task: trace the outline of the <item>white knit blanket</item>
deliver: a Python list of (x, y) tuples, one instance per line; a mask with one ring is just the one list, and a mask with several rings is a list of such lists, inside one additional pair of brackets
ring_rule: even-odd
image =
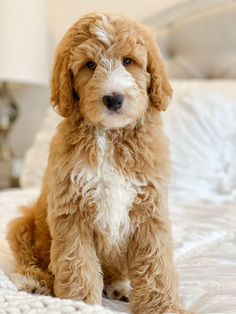
[(118, 312), (98, 305), (90, 306), (82, 302), (78, 302), (70, 300), (61, 300), (57, 298), (39, 295), (34, 295), (28, 294), (24, 292), (18, 292), (15, 286), (10, 282), (8, 278), (0, 268), (0, 313), (11, 313), (18, 314), (23, 313), (36, 314), (47, 313), (52, 314), (63, 313), (67, 314), (70, 313), (93, 314), (112, 314), (117, 313), (121, 314), (126, 312)]

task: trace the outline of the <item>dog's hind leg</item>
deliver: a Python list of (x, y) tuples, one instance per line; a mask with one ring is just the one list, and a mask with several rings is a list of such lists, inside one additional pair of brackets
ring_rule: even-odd
[(18, 266), (21, 267), (35, 265), (37, 261), (34, 255), (33, 249), (34, 241), (34, 228), (35, 228), (33, 212), (33, 208), (28, 208), (28, 210), (24, 212), (24, 216), (16, 218), (10, 222), (8, 226), (8, 230), (7, 239), (16, 261)]
[(54, 278), (52, 274), (37, 267), (31, 266), (33, 267), (22, 267), (18, 269), (18, 272), (10, 274), (9, 277), (10, 279), (15, 285), (19, 291), (26, 291), (26, 292), (34, 294), (53, 295), (53, 286)]
[(40, 268), (39, 262), (35, 254), (34, 249), (35, 239), (34, 241), (35, 233), (35, 224), (33, 206), (32, 207), (24, 208), (24, 216), (17, 218), (10, 222), (8, 226), (8, 230), (7, 239), (14, 256), (17, 263), (17, 272), (10, 275), (10, 278), (19, 290), (23, 290), (27, 292), (39, 294), (52, 294), (53, 280), (53, 276), (46, 270)]
[(113, 299), (122, 301), (127, 303), (129, 302), (130, 284), (128, 277), (128, 272), (127, 267), (126, 265), (122, 265), (122, 267), (118, 267), (109, 265), (110, 266), (104, 266), (103, 264), (104, 283), (103, 296), (109, 299)]

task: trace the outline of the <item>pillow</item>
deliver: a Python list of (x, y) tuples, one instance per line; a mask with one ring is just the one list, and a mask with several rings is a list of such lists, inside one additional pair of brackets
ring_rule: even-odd
[[(172, 102), (167, 111), (163, 113), (165, 131), (170, 142), (172, 161), (172, 180), (170, 189), (170, 193), (173, 198), (205, 199), (210, 200), (231, 200), (236, 199), (236, 103), (236, 81), (229, 81), (225, 80), (219, 81), (190, 81), (176, 80), (172, 82), (174, 90), (174, 96)], [(44, 168), (47, 163), (48, 150), (50, 141), (55, 131), (57, 125), (62, 119), (59, 115), (50, 109), (40, 131), (37, 135), (33, 145), (26, 154), (25, 165), (20, 182), (23, 187), (40, 186)]]
[(59, 123), (63, 118), (50, 108), (48, 111), (44, 121), (40, 130), (36, 136), (33, 144), (26, 153), (24, 162), (24, 166), (22, 174), (20, 178), (20, 185), (25, 188), (30, 187), (34, 187), (41, 186), (41, 182), (44, 171), (47, 164), (48, 155), (50, 142), (56, 130), (56, 128)]
[(172, 197), (191, 200), (198, 199), (221, 201), (232, 200), (236, 199), (236, 81), (190, 81), (174, 81), (173, 86), (175, 91), (172, 103), (167, 112), (163, 114), (165, 131), (170, 142), (172, 165), (172, 180), (170, 188), (170, 193)]

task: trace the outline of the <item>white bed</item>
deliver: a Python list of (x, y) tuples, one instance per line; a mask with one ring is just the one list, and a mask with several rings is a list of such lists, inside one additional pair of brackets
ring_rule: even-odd
[[(173, 225), (173, 237), (175, 249), (175, 259), (180, 277), (180, 294), (183, 305), (197, 313), (236, 313), (236, 135), (236, 81), (231, 70), (228, 79), (209, 80), (183, 79), (190, 76), (181, 70), (178, 62), (178, 70), (182, 79), (172, 81), (175, 92), (171, 106), (163, 116), (167, 135), (170, 141), (172, 156), (172, 171), (173, 175), (170, 190), (169, 206)], [(39, 194), (41, 176), (46, 163), (49, 140), (60, 118), (50, 110), (33, 145), (27, 153), (24, 170), (21, 180), (23, 189), (0, 191), (0, 313), (125, 313), (129, 313), (129, 308), (126, 303), (104, 300), (103, 307), (97, 306), (92, 307), (80, 302), (26, 294), (25, 292), (19, 292), (6, 276), (14, 270), (14, 261), (5, 238), (6, 226), (9, 220), (19, 214), (18, 206), (32, 202)], [(173, 64), (173, 60), (168, 60), (169, 72), (173, 68), (176, 75), (177, 67)], [(224, 1), (228, 4), (234, 1)]]
[[(171, 185), (169, 206), (173, 224), (173, 236), (175, 247), (175, 258), (180, 276), (180, 292), (182, 301), (185, 307), (193, 310), (197, 313), (236, 313), (236, 165), (235, 159), (236, 153), (236, 81), (172, 81), (175, 91), (175, 95), (171, 106), (164, 116), (166, 130), (171, 143), (173, 166), (173, 176)], [(19, 313), (43, 313), (69, 313), (80, 309), (81, 313), (112, 313), (104, 308), (89, 307), (83, 304), (68, 300), (60, 300), (44, 296), (36, 296), (17, 291), (6, 276), (14, 270), (14, 263), (5, 238), (6, 226), (9, 220), (19, 214), (18, 205), (29, 203), (35, 199), (39, 192), (39, 183), (46, 160), (50, 134), (54, 132), (55, 126), (60, 119), (53, 111), (49, 111), (48, 115), (41, 130), (27, 155), (25, 168), (22, 179), (23, 189), (8, 190), (0, 192), (0, 223), (1, 227), (0, 240), (1, 251), (0, 256), (0, 312)], [(113, 313), (120, 312), (129, 313), (128, 306), (120, 302), (109, 302), (104, 299), (104, 305), (110, 309)]]
[[(235, 204), (217, 204), (206, 202), (198, 202), (170, 201), (170, 207), (173, 224), (173, 235), (175, 246), (175, 258), (180, 276), (180, 293), (182, 301), (186, 308), (190, 308), (197, 313), (235, 313), (236, 305), (236, 238), (235, 227), (236, 223)], [(16, 289), (7, 278), (6, 275), (13, 270), (13, 259), (4, 237), (5, 226), (8, 220), (17, 214), (17, 206), (23, 203), (26, 203), (34, 199), (38, 193), (38, 189), (26, 189), (24, 190), (6, 191), (1, 193), (0, 200), (0, 207), (4, 208), (5, 214), (1, 216), (0, 222), (4, 229), (1, 229), (0, 278), (0, 313), (31, 313), (23, 310), (32, 310), (32, 313), (44, 313), (42, 312), (53, 313), (72, 313), (77, 308), (81, 308), (81, 313), (111, 313), (102, 309), (99, 311), (97, 308), (89, 309), (84, 306), (78, 307), (78, 302), (54, 299), (49, 297), (43, 296), (28, 295), (23, 292), (17, 292)], [(128, 306), (119, 302), (114, 302), (109, 306), (108, 302), (103, 303), (114, 311), (112, 313), (123, 312), (128, 313)]]

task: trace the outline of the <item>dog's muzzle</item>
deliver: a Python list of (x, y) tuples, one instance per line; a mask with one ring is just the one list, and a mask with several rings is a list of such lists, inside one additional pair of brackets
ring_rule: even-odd
[(110, 110), (115, 111), (121, 108), (122, 105), (124, 100), (124, 96), (121, 94), (117, 94), (113, 95), (105, 95), (103, 98), (103, 102), (106, 107)]

